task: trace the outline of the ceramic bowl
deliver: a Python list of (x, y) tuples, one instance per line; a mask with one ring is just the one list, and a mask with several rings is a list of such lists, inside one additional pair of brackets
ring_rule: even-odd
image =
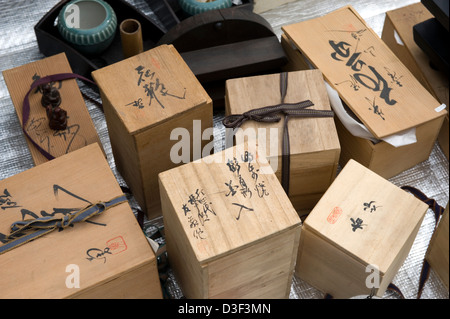
[(228, 8), (232, 6), (232, 0), (215, 0), (208, 2), (205, 0), (178, 0), (179, 4), (183, 11), (190, 15), (194, 15), (208, 11), (212, 10), (223, 9)]
[(117, 18), (115, 12), (109, 4), (101, 0), (73, 0), (66, 4), (61, 10), (58, 16), (58, 29), (62, 37), (72, 45), (76, 49), (84, 54), (93, 55), (99, 54), (105, 50), (113, 42), (117, 27)]

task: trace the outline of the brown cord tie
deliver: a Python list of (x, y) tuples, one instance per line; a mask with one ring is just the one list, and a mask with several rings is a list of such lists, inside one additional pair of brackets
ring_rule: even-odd
[(286, 193), (289, 194), (290, 157), (290, 146), (288, 126), (289, 117), (333, 117), (335, 113), (331, 110), (323, 110), (305, 109), (314, 105), (310, 100), (307, 100), (295, 103), (285, 103), (285, 99), (288, 87), (288, 72), (284, 72), (280, 74), (280, 87), (281, 103), (272, 106), (268, 106), (248, 111), (242, 114), (237, 114), (226, 116), (223, 120), (223, 125), (227, 128), (237, 129), (245, 122), (249, 120), (272, 123), (279, 122), (283, 118), (279, 114), (281, 112), (285, 119), (283, 131), (282, 148), (282, 174), (281, 183)]

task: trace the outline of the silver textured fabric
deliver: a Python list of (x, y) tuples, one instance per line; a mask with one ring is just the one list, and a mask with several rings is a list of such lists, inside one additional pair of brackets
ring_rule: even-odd
[[(59, 0), (37, 1), (24, 0), (14, 1), (0, 0), (0, 71), (2, 71), (44, 58), (39, 50), (33, 28), (38, 22)], [(380, 37), (386, 12), (419, 1), (401, 0), (388, 0), (378, 1), (370, 0), (354, 1), (334, 0), (298, 0), (260, 14), (272, 25), (275, 34), (281, 37), (281, 26), (317, 17), (350, 3), (376, 32)], [(0, 77), (0, 181), (33, 167), (33, 162), (2, 75)], [(397, 186), (408, 185), (413, 186), (421, 190), (428, 196), (437, 200), (444, 207), (449, 199), (449, 163), (437, 143), (428, 160), (390, 179)], [(433, 212), (429, 209), (409, 255), (393, 281), (402, 291), (407, 299), (412, 299), (416, 297), (422, 262), (433, 230), (434, 219)], [(103, 112), (94, 103), (86, 100), (86, 104), (103, 145), (108, 162), (120, 185), (126, 186), (115, 165)], [(319, 299), (325, 297), (321, 292), (294, 276), (290, 294), (290, 299)], [(448, 292), (433, 270), (422, 294), (422, 299), (449, 298)], [(214, 116), (215, 152), (224, 149), (225, 130), (221, 122), (225, 112), (216, 110)], [(166, 290), (172, 298), (179, 298), (183, 296), (181, 291), (171, 270), (169, 268)], [(157, 19), (144, 0), (129, 0), (136, 8), (155, 20)], [(82, 92), (100, 102), (100, 97), (83, 83), (78, 82)], [(145, 225), (163, 226), (162, 217), (154, 220), (145, 220)], [(394, 293), (386, 293), (384, 298), (399, 298)], [(134, 209), (138, 209), (137, 203), (131, 197), (131, 204)]]

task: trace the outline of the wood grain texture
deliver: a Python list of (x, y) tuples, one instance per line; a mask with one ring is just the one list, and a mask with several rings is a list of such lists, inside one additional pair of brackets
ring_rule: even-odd
[[(340, 165), (344, 167), (349, 159), (353, 159), (364, 165), (385, 178), (390, 178), (428, 159), (435, 142), (438, 137), (439, 131), (448, 116), (443, 110), (441, 114), (430, 109), (431, 113), (440, 114), (437, 118), (427, 122), (419, 122), (416, 128), (416, 133), (417, 143), (399, 147), (395, 147), (383, 141), (375, 144), (368, 140), (354, 136), (347, 131), (338, 118), (335, 118), (337, 128), (341, 147)], [(297, 45), (285, 33), (282, 38), (282, 45), (287, 54), (293, 61), (289, 62), (287, 67), (291, 69), (308, 69), (312, 66), (308, 58), (299, 50)], [(365, 100), (366, 105), (359, 103), (357, 108), (367, 108), (368, 111), (374, 113), (374, 108)], [(408, 105), (404, 104), (408, 110), (403, 112), (408, 116), (413, 112)], [(445, 150), (445, 136), (442, 139)], [(409, 85), (409, 81), (401, 85)], [(416, 106), (422, 108), (422, 105), (417, 104)], [(361, 91), (359, 87), (355, 93)], [(328, 80), (326, 74), (323, 76)], [(436, 99), (434, 103), (439, 103)], [(425, 92), (430, 96), (429, 92)]]
[[(240, 145), (191, 163), (164, 172), (159, 175), (162, 206), (167, 239), (167, 249), (184, 293), (191, 298), (285, 298), (290, 285), (301, 222), (298, 216), (269, 165), (264, 163), (264, 158), (250, 145)], [(233, 194), (229, 185), (237, 185), (244, 180), (253, 194), (248, 193), (244, 196), (240, 188), (231, 187), (237, 192)], [(256, 183), (248, 162), (240, 160), (247, 154), (252, 159), (251, 163), (258, 174)], [(235, 163), (233, 159), (237, 159), (241, 169), (232, 172), (228, 164)], [(265, 184), (265, 194), (261, 195), (255, 186)], [(258, 270), (260, 265), (264, 264), (264, 280)], [(254, 288), (250, 292), (247, 284)]]
[(448, 160), (449, 158), (449, 118), (448, 114), (446, 118), (445, 118), (438, 136), (438, 141), (441, 148)]
[[(290, 180), (289, 197), (297, 210), (303, 210), (312, 209), (316, 202), (312, 200), (307, 200), (300, 198), (304, 196), (309, 197), (313, 194), (323, 194), (334, 179), (340, 152), (340, 146), (333, 118), (311, 118), (291, 117), (289, 121), (290, 156)], [(226, 115), (241, 114), (254, 109), (278, 104), (281, 102), (279, 73), (270, 75), (256, 76), (227, 80), (226, 85)], [(290, 103), (310, 100), (315, 104), (309, 109), (324, 110), (331, 110), (330, 103), (326, 91), (322, 73), (318, 70), (288, 72), (288, 87), (285, 102)], [(284, 120), (284, 116), (278, 123), (265, 123), (254, 121), (246, 121), (236, 135), (236, 142), (257, 137), (259, 144), (261, 135), (267, 157), (272, 164), (277, 176), (281, 181), (282, 161), (282, 147)]]
[[(327, 15), (314, 19), (283, 27), (285, 34), (295, 43), (297, 47), (314, 66), (320, 69), (331, 86), (338, 91), (343, 100), (371, 132), (376, 138), (382, 138), (446, 115), (446, 111), (434, 112), (439, 102), (427, 91), (423, 87), (350, 5)], [(376, 114), (374, 108), (369, 107), (372, 100), (376, 103), (383, 115)], [(401, 82), (395, 82), (401, 76)]]
[[(195, 149), (194, 142), (199, 144), (200, 151), (210, 142), (211, 136), (195, 140), (194, 121), (199, 121), (200, 134), (213, 126), (212, 101), (192, 72), (172, 45), (162, 45), (156, 48), (137, 55), (118, 63), (91, 73), (99, 86), (105, 112), (113, 154), (118, 168), (140, 205), (150, 219), (162, 216), (158, 183), (158, 174), (181, 164), (173, 160), (171, 151), (175, 144), (184, 142), (183, 152), (188, 152), (187, 157), (188, 161), (200, 158)], [(175, 129), (186, 131), (189, 140), (179, 141), (180, 136), (171, 137)]]
[(367, 265), (376, 265), (382, 279), (377, 295), (382, 296), (387, 286), (400, 268), (409, 252), (427, 210), (427, 205), (355, 161), (350, 160), (304, 222), (300, 245), (296, 273), (299, 277), (314, 285), (324, 292), (333, 294), (334, 298), (347, 298), (359, 294), (368, 293), (365, 283)]
[(428, 250), (426, 254), (426, 258), (430, 265), (432, 269), (436, 272), (443, 283), (449, 290), (449, 206), (447, 202), (447, 205), (436, 230), (435, 231), (430, 242)]
[[(429, 58), (425, 52), (415, 43), (412, 30), (413, 26), (417, 24), (433, 17), (421, 2), (411, 5), (387, 12), (385, 23), (383, 28), (382, 39), (408, 68), (426, 89), (441, 103), (447, 105), (447, 112), (449, 103), (449, 83), (448, 76), (442, 72), (431, 67)], [(447, 157), (449, 157), (448, 120), (448, 112), (447, 114), (438, 137), (439, 144)]]
[(376, 173), (385, 178), (391, 178), (408, 169), (428, 159), (433, 148), (443, 122), (446, 118), (438, 118), (430, 122), (421, 125), (416, 128), (416, 133), (417, 143), (399, 147), (395, 147), (385, 142), (380, 142), (376, 144), (366, 139), (353, 136), (342, 124), (337, 117), (335, 119), (338, 133), (341, 143), (341, 154), (339, 162), (341, 166), (345, 166), (349, 159), (353, 159), (364, 165)]
[[(198, 106), (208, 103), (210, 99), (177, 51), (172, 45), (162, 45), (153, 49), (93, 72), (92, 75), (99, 87), (112, 103), (115, 111), (131, 135), (142, 131)], [(134, 106), (139, 99), (141, 99), (141, 106)]]
[[(77, 224), (62, 231), (55, 231), (10, 251), (0, 256), (0, 283), (3, 298), (70, 298), (74, 297), (87, 298), (162, 298), (155, 260), (155, 256), (140, 227), (128, 203), (123, 203), (90, 220), (96, 224), (86, 222)], [(108, 201), (123, 194), (98, 145), (93, 144), (1, 181), (1, 189), (7, 189), (19, 207), (7, 209), (0, 217), (0, 232), (7, 234), (9, 225), (20, 219), (24, 209), (39, 215), (45, 213), (51, 214), (59, 208), (80, 209), (86, 206), (86, 202), (70, 194), (74, 194), (89, 202)], [(122, 249), (116, 254), (105, 254), (103, 258), (89, 260), (88, 250), (94, 248), (103, 251), (113, 239)], [(80, 272), (80, 288), (67, 288), (66, 279), (71, 273), (66, 271), (66, 267), (72, 264), (78, 265)], [(57, 193), (53, 185), (58, 185), (69, 192), (60, 189)], [(140, 276), (136, 278), (135, 270)]]
[[(418, 3), (412, 5), (387, 12), (382, 35), (383, 40), (428, 91), (441, 103), (449, 105), (449, 79), (444, 73), (430, 67), (430, 60), (424, 51), (415, 43), (412, 30), (413, 26), (419, 23), (432, 18), (432, 14), (426, 9), (422, 3)], [(395, 31), (400, 40), (400, 44), (395, 38)]]
[[(102, 146), (91, 118), (75, 78), (54, 84), (55, 87), (59, 89), (62, 101), (60, 107), (67, 111), (68, 119), (67, 127), (65, 130), (55, 131), (49, 128), (48, 121), (45, 108), (41, 104), (42, 95), (37, 89), (29, 94), (30, 112), (30, 117), (26, 125), (25, 129), (35, 143), (55, 158), (93, 143), (97, 143)], [(23, 101), (32, 84), (37, 78), (60, 73), (73, 73), (65, 54), (61, 53), (35, 62), (33, 62), (8, 70), (2, 72), (9, 91), (16, 113), (21, 124), (22, 124), (23, 108)], [(48, 161), (32, 143), (28, 138), (26, 140), (35, 165), (39, 165)]]

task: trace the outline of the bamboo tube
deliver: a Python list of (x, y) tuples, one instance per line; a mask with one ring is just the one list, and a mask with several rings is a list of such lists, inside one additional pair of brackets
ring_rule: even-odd
[(126, 19), (121, 22), (120, 27), (120, 33), (121, 37), (122, 47), (124, 58), (128, 58), (137, 54), (143, 52), (143, 45), (141, 25), (138, 20), (132, 19)]

